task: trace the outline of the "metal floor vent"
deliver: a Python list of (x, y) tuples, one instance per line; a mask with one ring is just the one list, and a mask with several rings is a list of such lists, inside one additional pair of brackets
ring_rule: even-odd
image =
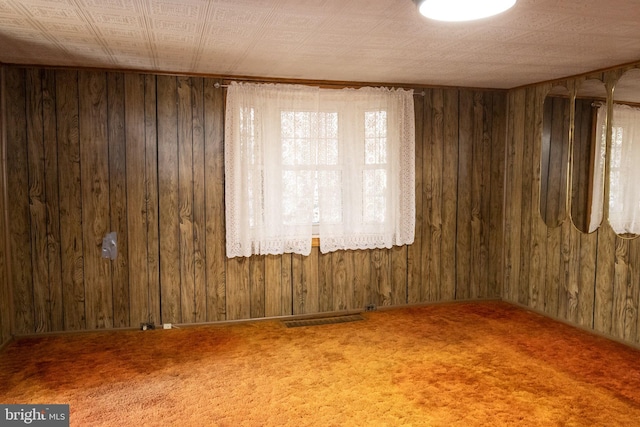
[(347, 315), (330, 317), (316, 318), (283, 321), (286, 327), (290, 328), (297, 327), (312, 326), (332, 324), (351, 322), (365, 320), (360, 314), (355, 314), (353, 315)]

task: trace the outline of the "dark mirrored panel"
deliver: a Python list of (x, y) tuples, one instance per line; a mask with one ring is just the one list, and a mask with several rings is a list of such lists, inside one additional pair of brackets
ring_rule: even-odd
[(596, 231), (602, 222), (603, 210), (604, 170), (603, 166), (606, 148), (606, 124), (607, 106), (606, 101), (607, 95), (606, 86), (601, 80), (589, 79), (581, 83), (578, 87), (574, 104), (574, 126), (572, 146), (571, 192), (571, 216), (574, 226), (583, 233), (590, 233)]
[(547, 94), (543, 106), (543, 114), (541, 152), (540, 213), (546, 225), (553, 228), (559, 226), (567, 216), (567, 183), (568, 177), (571, 98), (568, 88), (556, 86)]

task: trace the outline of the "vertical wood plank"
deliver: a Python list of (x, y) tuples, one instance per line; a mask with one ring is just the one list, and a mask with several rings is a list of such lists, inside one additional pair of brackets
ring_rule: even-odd
[(5, 84), (5, 79), (6, 67), (0, 64), (0, 142), (2, 146), (2, 162), (0, 162), (0, 174), (3, 191), (0, 200), (0, 210), (3, 214), (3, 218), (0, 222), (0, 241), (4, 243), (0, 247), (0, 347), (12, 339), (12, 327), (11, 322), (12, 308), (10, 291), (9, 286), (9, 262), (8, 243), (9, 239), (7, 234), (6, 223), (7, 196), (6, 192), (7, 188), (6, 183), (7, 178), (6, 171), (6, 116), (7, 104)]
[(503, 223), (505, 212), (505, 164), (507, 108), (507, 93), (493, 96), (492, 111), (490, 181), (490, 203), (489, 236), (489, 261), (488, 270), (489, 278), (488, 297), (501, 297), (503, 288), (503, 278), (504, 231)]
[(205, 267), (206, 263), (206, 244), (205, 229), (206, 225), (205, 178), (204, 113), (204, 82), (202, 78), (191, 78), (191, 99), (193, 123), (193, 202), (194, 276), (194, 300), (195, 322), (198, 323), (207, 321), (207, 280)]
[(598, 230), (598, 242), (597, 247), (598, 259), (596, 272), (595, 293), (596, 294), (594, 312), (594, 329), (604, 334), (611, 334), (612, 330), (612, 320), (613, 302), (615, 251), (616, 238), (614, 233), (607, 221), (605, 221)]
[(319, 253), (318, 258), (318, 282), (319, 304), (318, 308), (320, 312), (333, 311), (333, 294), (334, 290), (332, 276), (331, 254), (325, 254)]
[(638, 335), (637, 327), (638, 325), (638, 300), (640, 293), (640, 276), (638, 273), (637, 264), (639, 249), (638, 239), (629, 240), (628, 257), (628, 278), (626, 291), (625, 310), (624, 338), (626, 342), (635, 342)]
[(578, 283), (579, 291), (578, 304), (577, 323), (582, 326), (590, 329), (593, 328), (596, 271), (597, 253), (597, 233), (581, 234), (579, 243), (580, 251), (578, 265)]
[(432, 99), (432, 137), (430, 147), (431, 179), (431, 199), (430, 222), (430, 265), (429, 270), (431, 278), (428, 287), (426, 295), (423, 296), (423, 301), (437, 301), (441, 299), (440, 291), (443, 283), (442, 276), (442, 250), (441, 246), (442, 234), (443, 165), (444, 123), (443, 116), (444, 96), (443, 89), (434, 89)]
[(541, 158), (542, 124), (543, 118), (542, 107), (546, 93), (545, 86), (536, 88), (534, 100), (529, 102), (534, 102), (534, 127), (531, 131), (534, 135), (533, 143), (534, 145), (531, 165), (532, 173), (531, 200), (531, 222), (530, 279), (522, 278), (528, 282), (529, 294), (528, 298), (530, 306), (540, 311), (544, 311), (545, 297), (546, 263), (546, 243), (547, 229), (540, 213), (541, 175)]
[(272, 255), (265, 256), (265, 275), (264, 279), (265, 287), (265, 300), (264, 304), (265, 308), (265, 317), (282, 316), (282, 276), (281, 272), (282, 266), (282, 260), (280, 256)]
[(125, 98), (124, 73), (107, 73), (108, 94), (109, 188), (110, 220), (110, 231), (117, 232), (117, 244), (118, 254), (116, 259), (111, 262), (111, 269), (113, 289), (113, 327), (125, 327), (130, 326), (130, 314), (128, 246), (126, 172), (125, 115)]
[(473, 93), (468, 90), (460, 90), (459, 120), (459, 153), (458, 176), (458, 211), (456, 244), (457, 278), (456, 299), (468, 299), (471, 295), (471, 238), (472, 212), (471, 208), (472, 196), (473, 144), (475, 120), (474, 115)]
[(144, 75), (144, 105), (145, 159), (145, 195), (147, 238), (147, 258), (149, 299), (148, 314), (148, 322), (161, 323), (161, 317), (160, 251), (159, 224), (159, 186), (158, 163), (158, 143), (157, 116), (157, 84), (156, 77), (152, 75)]
[(508, 109), (507, 116), (507, 134), (505, 156), (505, 185), (504, 208), (504, 223), (503, 227), (504, 231), (503, 268), (503, 288), (501, 291), (502, 298), (507, 301), (513, 301), (511, 297), (512, 263), (512, 233), (511, 218), (513, 214), (514, 205), (508, 195), (512, 190), (514, 174), (513, 168), (514, 146), (514, 122), (515, 112), (518, 107), (515, 105), (517, 101), (516, 94), (517, 90), (508, 92), (508, 100), (507, 105)]
[(178, 111), (177, 78), (168, 76), (157, 76), (157, 137), (159, 213), (159, 225), (161, 304), (162, 323), (182, 323), (181, 304), (181, 268), (180, 239), (181, 234), (180, 223), (179, 177)]
[(30, 220), (29, 177), (28, 165), (25, 72), (24, 68), (10, 67), (6, 69), (6, 98), (11, 101), (6, 103), (6, 119), (7, 189), (8, 199), (7, 203), (8, 215), (11, 220), (9, 229), (11, 274), (10, 282), (12, 287), (13, 301), (13, 332), (17, 334), (24, 334), (33, 333), (35, 329), (33, 283)]
[(56, 89), (55, 72), (51, 70), (44, 70), (42, 78), (43, 126), (44, 149), (45, 183), (47, 222), (47, 258), (48, 266), (50, 323), (52, 331), (64, 331), (64, 314), (61, 260), (60, 221), (60, 213), (58, 179), (59, 172), (58, 167), (58, 148), (56, 118)]
[(416, 214), (416, 225), (414, 243), (408, 246), (406, 262), (408, 271), (406, 280), (407, 294), (407, 299), (409, 303), (416, 303), (422, 300), (422, 287), (428, 280), (428, 275), (423, 274), (424, 262), (423, 252), (424, 234), (424, 219), (426, 211), (423, 204), (423, 195), (425, 187), (428, 183), (423, 179), (425, 137), (424, 134), (425, 130), (423, 117), (424, 113), (425, 98), (430, 97), (430, 92), (426, 90), (426, 95), (422, 97), (418, 95), (414, 96), (415, 134), (416, 139), (415, 144), (415, 192)]
[(42, 99), (42, 70), (30, 68), (26, 70), (26, 87), (27, 95), (26, 99), (27, 141), (27, 164), (29, 179), (29, 221), (30, 225), (33, 287), (35, 332), (42, 332), (51, 331), (51, 322), (49, 300), (48, 255), (47, 244), (47, 218), (45, 184), (44, 145)]
[(582, 239), (579, 231), (569, 224), (570, 232), (570, 236), (567, 271), (568, 275), (566, 280), (567, 286), (567, 302), (566, 319), (574, 323), (579, 323), (581, 297), (580, 286), (580, 263), (582, 252), (580, 246)]
[(561, 266), (562, 266), (560, 253), (562, 236), (562, 227), (547, 228), (546, 257), (546, 269), (544, 301), (545, 301), (544, 311), (551, 316), (558, 316), (558, 295), (561, 282)]
[(292, 255), (292, 272), (294, 297), (293, 314), (308, 314), (317, 313), (319, 304), (318, 285), (318, 261), (319, 247), (313, 247), (309, 256), (304, 256), (296, 254)]
[(364, 309), (369, 302), (371, 297), (371, 289), (370, 270), (371, 266), (370, 255), (370, 251), (366, 250), (357, 250), (353, 252), (353, 308)]
[[(525, 251), (530, 249), (532, 245), (532, 227), (528, 224), (532, 224), (532, 195), (534, 182), (533, 177), (533, 170), (532, 166), (534, 157), (534, 151), (537, 146), (535, 139), (536, 133), (534, 130), (536, 125), (536, 105), (535, 101), (536, 93), (535, 88), (527, 88), (525, 95), (525, 104), (523, 107), (525, 110), (524, 129), (524, 143), (522, 177), (522, 221), (521, 244)], [(518, 301), (521, 304), (528, 305), (531, 297), (529, 290), (530, 284), (528, 279), (531, 273), (531, 266), (532, 262), (531, 257), (524, 255), (520, 259), (520, 274), (522, 279), (519, 280)]]
[(283, 254), (281, 257), (281, 287), (282, 309), (282, 315), (293, 315), (293, 297), (292, 254)]
[(191, 82), (189, 77), (178, 77), (177, 87), (178, 157), (178, 195), (179, 217), (180, 287), (181, 303), (181, 321), (191, 323), (195, 322), (195, 273), (193, 217), (193, 114), (191, 103)]
[(639, 314), (640, 305), (640, 240), (634, 239), (630, 244), (630, 253), (631, 273), (630, 271), (631, 283), (630, 285), (633, 292), (632, 298), (635, 305), (636, 322), (635, 329), (635, 336), (632, 337), (632, 342), (636, 343), (640, 342), (640, 312)]
[[(422, 160), (416, 164), (416, 181), (421, 175), (422, 199), (421, 206), (416, 199), (417, 211), (422, 205), (422, 212), (416, 214), (416, 236), (420, 245), (420, 257), (421, 263), (419, 271), (420, 276), (418, 280), (419, 288), (417, 299), (411, 298), (411, 287), (408, 285), (408, 303), (429, 301), (430, 291), (432, 284), (436, 277), (433, 273), (431, 242), (432, 225), (433, 193), (434, 189), (432, 165), (433, 161), (433, 132), (434, 124), (433, 103), (434, 92), (431, 88), (424, 91), (422, 111), (416, 111), (416, 126), (419, 122), (422, 128), (421, 135), (421, 154), (416, 148), (416, 159), (419, 154)], [(411, 279), (412, 275), (407, 277)]]
[(575, 308), (577, 304), (577, 282), (573, 283), (571, 275), (571, 251), (575, 248), (576, 254), (580, 252), (577, 247), (573, 248), (571, 244), (575, 244), (572, 238), (572, 225), (568, 217), (561, 226), (560, 268), (560, 278), (558, 296), (558, 311), (557, 316), (562, 319), (567, 319), (571, 312), (575, 312)]
[(524, 150), (524, 132), (525, 112), (523, 107), (526, 94), (525, 90), (518, 90), (513, 93), (510, 109), (510, 120), (512, 124), (509, 137), (509, 149), (507, 159), (507, 188), (509, 211), (506, 222), (506, 230), (507, 236), (506, 245), (505, 286), (507, 290), (505, 295), (509, 301), (518, 302), (519, 280), (527, 280), (520, 276), (521, 237), (522, 181), (522, 170)]
[(333, 280), (334, 297), (333, 299), (334, 305), (332, 310), (336, 311), (348, 310), (350, 300), (347, 279), (347, 263), (345, 259), (346, 251), (336, 251), (331, 253)]
[(249, 278), (250, 273), (249, 268), (250, 262), (248, 258), (242, 257), (237, 257), (228, 259), (227, 264), (226, 309), (227, 320), (248, 319), (251, 317), (251, 298)]
[(476, 299), (480, 291), (483, 267), (481, 251), (482, 249), (482, 221), (481, 212), (483, 153), (484, 130), (483, 123), (484, 117), (483, 98), (481, 92), (475, 91), (473, 94), (473, 135), (471, 153), (472, 151), (472, 162), (471, 203), (470, 218), (471, 232), (470, 255), (471, 263), (470, 268), (471, 272), (470, 277), (470, 297)]
[(306, 284), (304, 279), (302, 263), (303, 265), (303, 256), (298, 254), (292, 254), (292, 277), (293, 299), (293, 315), (305, 314)]
[(318, 276), (319, 278), (319, 247), (312, 247), (310, 255), (304, 259), (304, 272), (307, 292), (306, 295), (307, 299), (305, 304), (306, 312), (311, 314), (320, 312), (319, 305), (320, 293)]
[(82, 193), (82, 212), (85, 283), (87, 287), (86, 298), (87, 328), (91, 329), (100, 328), (109, 328), (113, 326), (113, 293), (111, 277), (110, 260), (102, 258), (101, 250), (103, 237), (109, 232), (109, 156), (107, 128), (107, 80), (105, 72), (83, 71), (79, 73), (79, 116)]
[[(126, 184), (127, 206), (126, 212), (127, 226), (127, 233), (129, 277), (130, 325), (135, 326), (141, 323), (149, 321), (150, 307), (149, 295), (148, 246), (147, 211), (146, 201), (147, 199), (145, 182), (147, 178), (146, 173), (145, 142), (144, 77), (137, 74), (124, 74), (125, 94), (125, 128)], [(120, 241), (126, 236), (119, 236)]]
[(470, 282), (469, 295), (473, 300), (483, 294), (482, 290), (485, 279), (483, 272), (486, 268), (484, 262), (487, 259), (482, 256), (484, 250), (483, 231), (484, 218), (482, 214), (483, 189), (484, 151), (485, 142), (484, 127), (484, 98), (482, 92), (475, 91), (473, 94), (473, 145), (471, 149), (471, 228), (470, 257), (471, 261), (470, 270)]
[(404, 245), (405, 246), (394, 246), (390, 251), (390, 265), (391, 275), (390, 279), (391, 295), (390, 306), (403, 305), (408, 303), (407, 292), (407, 281), (408, 277), (407, 260), (408, 246)]
[(372, 285), (370, 302), (378, 306), (388, 306), (392, 305), (392, 295), (391, 274), (390, 264), (391, 260), (391, 250), (381, 249), (371, 250), (371, 265), (370, 280)]
[(459, 147), (458, 136), (458, 90), (449, 89), (444, 92), (443, 107), (443, 118), (442, 177), (441, 183), (442, 193), (442, 200), (441, 211), (442, 215), (441, 242), (441, 286), (438, 296), (439, 301), (455, 300), (456, 296), (456, 256), (457, 228), (458, 156)]
[(616, 242), (614, 274), (612, 325), (611, 334), (617, 338), (624, 339), (626, 333), (625, 329), (627, 313), (627, 289), (630, 282), (628, 261), (629, 241), (625, 239), (617, 238)]
[(59, 204), (62, 282), (64, 315), (64, 330), (82, 330), (86, 328), (84, 269), (84, 243), (82, 224), (82, 202), (80, 156), (78, 73), (73, 71), (56, 71), (56, 96), (58, 153), (59, 175), (58, 179), (60, 191)]
[(226, 275), (225, 224), (224, 191), (224, 152), (223, 147), (224, 115), (224, 102), (222, 89), (213, 87), (216, 81), (212, 79), (204, 79), (204, 140), (205, 207), (205, 233), (206, 255), (205, 265), (207, 285), (207, 321), (226, 320), (226, 303), (225, 299), (226, 287)]
[(265, 255), (256, 256), (258, 255), (249, 257), (249, 275), (250, 311), (250, 318), (257, 318), (264, 317), (265, 313)]
[(345, 305), (348, 310), (360, 308), (356, 303), (355, 296), (355, 289), (354, 285), (356, 281), (356, 277), (357, 271), (355, 267), (356, 263), (355, 251), (349, 250), (344, 252), (343, 256), (345, 268)]
[[(494, 94), (491, 92), (484, 92), (482, 96), (482, 111), (483, 117), (481, 125), (482, 126), (481, 159), (481, 183), (479, 195), (479, 209), (480, 216), (478, 220), (480, 229), (478, 240), (480, 241), (479, 245), (478, 260), (472, 262), (476, 278), (478, 285), (477, 289), (478, 293), (475, 297), (486, 298), (490, 296), (489, 277), (489, 265), (497, 262), (497, 259), (490, 258), (489, 254), (491, 242), (490, 223), (492, 217), (500, 212), (492, 212), (491, 199), (491, 173), (494, 166), (491, 162), (493, 146), (492, 148), (493, 115), (493, 104)], [(473, 236), (477, 236), (477, 231)]]

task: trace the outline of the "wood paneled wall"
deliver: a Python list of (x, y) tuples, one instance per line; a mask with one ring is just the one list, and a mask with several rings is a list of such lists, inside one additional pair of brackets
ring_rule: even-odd
[[(12, 339), (12, 329), (11, 324), (12, 308), (8, 274), (9, 262), (7, 250), (7, 237), (5, 225), (5, 211), (6, 207), (5, 198), (5, 188), (4, 184), (5, 180), (5, 150), (2, 148), (2, 161), (0, 165), (0, 188), (2, 188), (2, 193), (0, 193), (0, 295), (0, 348)], [(5, 126), (6, 121), (5, 116), (6, 104), (4, 82), (5, 67), (0, 63), (0, 141), (1, 147), (5, 147)]]
[[(369, 304), (384, 306), (460, 299), (499, 298), (502, 287), (502, 238), (507, 93), (458, 89), (425, 89), (425, 96), (415, 95), (417, 224), (415, 244), (389, 250), (343, 251), (323, 255), (315, 247), (309, 257), (290, 255), (226, 259), (225, 252), (223, 132), (224, 91), (214, 87), (214, 79), (90, 71), (67, 71), (6, 66), (9, 232), (14, 334), (138, 326), (140, 322), (194, 323), (360, 309)], [(115, 262), (101, 257), (102, 239), (109, 231), (117, 231), (119, 253)]]
[[(593, 234), (583, 234), (575, 228), (569, 217), (557, 228), (546, 227), (539, 213), (540, 173), (540, 147), (542, 123), (542, 103), (551, 83), (509, 91), (509, 102), (506, 169), (505, 230), (504, 300), (519, 303), (558, 318), (632, 344), (640, 344), (640, 318), (638, 314), (640, 290), (640, 239), (626, 240), (618, 238), (606, 222)], [(611, 85), (621, 73), (622, 69), (586, 76), (601, 79)], [(580, 77), (561, 82), (571, 90), (585, 77)]]

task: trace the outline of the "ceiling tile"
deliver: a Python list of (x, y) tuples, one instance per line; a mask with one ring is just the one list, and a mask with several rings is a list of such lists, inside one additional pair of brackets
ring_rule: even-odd
[(412, 0), (0, 0), (0, 40), (9, 48), (0, 50), (0, 62), (52, 65), (89, 65), (163, 72), (372, 82), (505, 88), (552, 79), (640, 60), (640, 9), (636, 0), (521, 0), (510, 10), (495, 17), (468, 23), (442, 23), (420, 17)]

